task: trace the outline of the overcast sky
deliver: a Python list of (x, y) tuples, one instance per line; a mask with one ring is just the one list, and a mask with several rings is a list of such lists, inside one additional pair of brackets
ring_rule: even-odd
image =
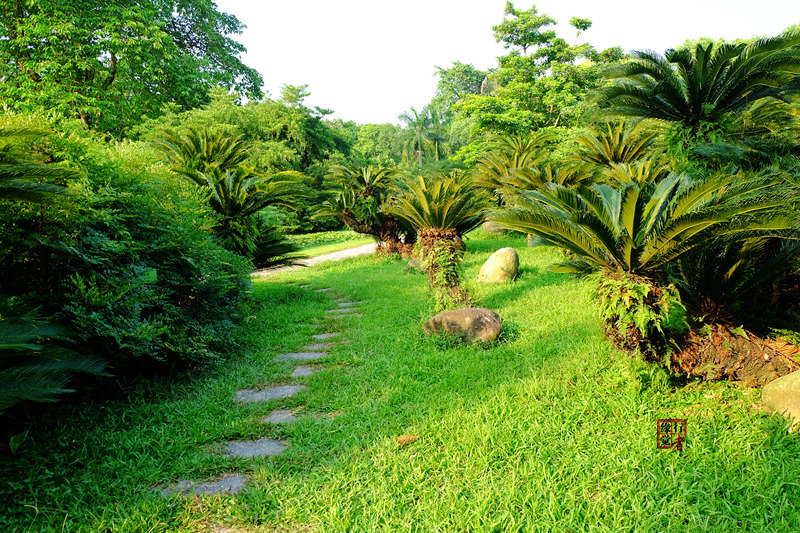
[[(506, 0), (404, 0), (400, 2), (376, 0), (216, 0), (220, 11), (236, 15), (248, 28), (236, 39), (248, 48), (244, 63), (262, 73), (268, 96), (278, 99), (282, 84), (309, 85), (306, 105), (332, 109), (335, 117), (362, 123), (399, 123), (396, 116), (413, 106), (419, 108), (430, 102), (436, 87), (435, 67), (450, 67), (456, 60), (485, 70), (497, 65), (497, 57), (508, 52), (493, 39), (492, 27), (502, 21)], [(535, 3), (540, 13), (545, 13), (558, 20), (557, 34), (573, 44), (576, 31), (567, 24), (572, 16), (592, 19), (593, 25), (579, 40), (601, 49), (619, 45), (626, 51), (649, 49), (660, 52), (683, 43), (687, 38), (709, 37), (729, 39), (776, 35), (789, 26), (800, 23), (800, 0), (672, 0), (668, 2), (647, 2), (640, 0), (541, 0)], [(528, 10), (533, 3), (514, 2), (516, 9)]]

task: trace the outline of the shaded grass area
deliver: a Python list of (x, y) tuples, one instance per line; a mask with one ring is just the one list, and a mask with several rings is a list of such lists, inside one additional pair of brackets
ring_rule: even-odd
[[(561, 258), (557, 252), (524, 247), (524, 239), (470, 240), (464, 279), (474, 281), (483, 262), (497, 247), (514, 246), (521, 255), (522, 275), (513, 284), (488, 286), (468, 283), (480, 305), (495, 309), (506, 322), (506, 339), (488, 346), (457, 346), (422, 336), (419, 325), (431, 315), (425, 276), (405, 270), (404, 263), (369, 256), (277, 274), (255, 284), (255, 304), (242, 333), (246, 349), (241, 358), (184, 384), (144, 392), (125, 402), (91, 406), (62, 417), (59, 427), (40, 427), (16, 456), (3, 458), (0, 531), (215, 531), (219, 525), (238, 531), (767, 531), (800, 531), (800, 438), (787, 434), (785, 421), (758, 408), (759, 391), (736, 389), (727, 384), (683, 383), (663, 371), (616, 352), (602, 336), (589, 282), (551, 273), (546, 267)], [(166, 499), (151, 487), (181, 479), (205, 480), (239, 470), (251, 478), (240, 495)], [(290, 379), (293, 363), (272, 361), (279, 352), (300, 351), (314, 333), (342, 331), (318, 373), (308, 378)], [(249, 460), (228, 458), (218, 452), (228, 439), (285, 438), (293, 445), (280, 457)], [(236, 389), (299, 382), (309, 384), (299, 395), (265, 404), (239, 404), (233, 400)], [(689, 435), (684, 453), (655, 449), (656, 419), (688, 418)], [(360, 317), (332, 319), (324, 315), (337, 297), (363, 301)], [(264, 424), (259, 421), (276, 407), (295, 409), (302, 419), (289, 427)], [(417, 442), (401, 447), (393, 437), (405, 434), (420, 436)], [(333, 287), (324, 294), (312, 289)]]

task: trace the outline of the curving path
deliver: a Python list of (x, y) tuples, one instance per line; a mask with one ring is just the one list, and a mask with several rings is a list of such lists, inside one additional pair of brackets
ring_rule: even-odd
[(295, 265), (275, 267), (257, 270), (251, 273), (254, 276), (266, 276), (278, 272), (293, 270), (309, 266), (326, 261), (336, 261), (353, 257), (374, 253), (377, 247), (377, 242), (367, 244), (314, 257), (298, 260)]

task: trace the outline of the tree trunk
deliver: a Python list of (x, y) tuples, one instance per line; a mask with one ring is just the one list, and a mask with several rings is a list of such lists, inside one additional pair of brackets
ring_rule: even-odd
[(782, 341), (772, 340), (765, 340), (743, 330), (735, 332), (729, 327), (724, 325), (712, 325), (709, 335), (699, 331), (693, 331), (688, 334), (680, 352), (672, 354), (672, 370), (676, 372), (684, 372), (710, 381), (727, 379), (748, 387), (761, 386), (779, 377), (800, 369), (797, 356), (800, 351), (797, 347)]

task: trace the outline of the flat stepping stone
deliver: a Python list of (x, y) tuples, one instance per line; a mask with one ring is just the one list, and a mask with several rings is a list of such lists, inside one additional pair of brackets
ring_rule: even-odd
[(282, 453), (288, 446), (288, 442), (272, 439), (259, 439), (255, 441), (234, 441), (229, 443), (223, 452), (228, 456), (247, 458), (253, 457), (272, 456)]
[(290, 377), (299, 377), (310, 376), (315, 373), (315, 369), (309, 366), (305, 366), (301, 365), (296, 367), (292, 373)]
[(332, 309), (324, 311), (329, 314), (347, 314), (352, 313), (356, 310), (352, 308), (339, 308), (335, 309)]
[(366, 301), (358, 301), (356, 302), (343, 302), (338, 304), (339, 308), (347, 308), (358, 305), (364, 303), (366, 303)]
[(347, 298), (338, 298), (333, 300), (335, 302), (343, 302), (347, 301)]
[(239, 390), (236, 394), (237, 399), (244, 402), (260, 402), (269, 401), (273, 399), (283, 398), (295, 395), (303, 389), (306, 385), (288, 385), (259, 390), (253, 389)]
[(326, 352), (301, 352), (299, 353), (289, 353), (278, 355), (275, 359), (275, 361), (303, 360), (313, 360), (325, 357), (329, 354)]
[(332, 347), (333, 345), (329, 343), (314, 343), (316, 344), (312, 344), (304, 346), (304, 349), (310, 351), (318, 351), (322, 350), (323, 351), (328, 349)]
[(162, 489), (161, 494), (167, 497), (177, 494), (235, 494), (240, 492), (247, 480), (246, 476), (239, 474), (226, 477), (214, 482), (206, 483), (198, 483), (186, 480), (181, 481), (174, 485)]
[(364, 316), (360, 313), (356, 313), (355, 312), (351, 313), (338, 313), (330, 314), (329, 317), (333, 318), (354, 317), (359, 317)]
[(312, 335), (311, 338), (318, 340), (326, 340), (340, 335), (340, 333), (338, 332), (330, 332), (332, 333), (327, 333)]
[(310, 285), (308, 284), (302, 284), (304, 285), (299, 285), (299, 288), (303, 288), (304, 289), (310, 287)]
[(262, 420), (266, 423), (281, 424), (289, 423), (297, 420), (292, 411), (280, 409), (282, 410), (274, 410), (271, 414)]
[(326, 292), (332, 290), (332, 288), (323, 288), (315, 290), (315, 292)]

